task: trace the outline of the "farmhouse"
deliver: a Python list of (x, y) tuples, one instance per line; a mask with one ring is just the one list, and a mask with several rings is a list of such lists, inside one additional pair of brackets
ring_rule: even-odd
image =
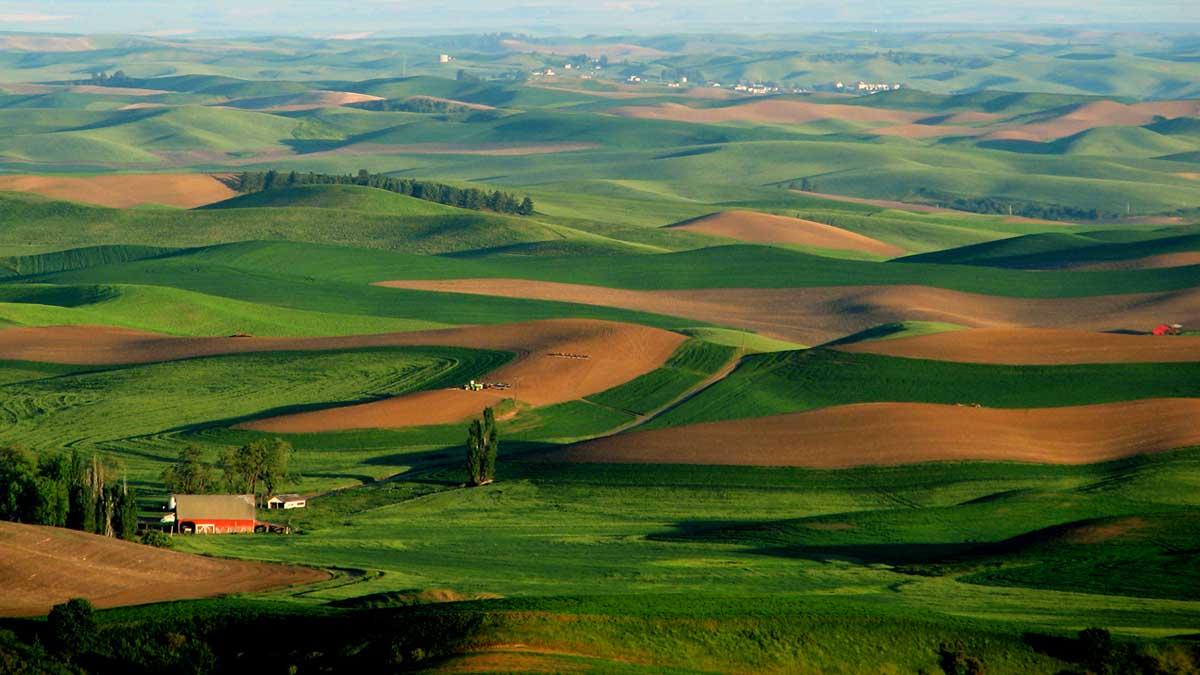
[(306, 508), (306, 498), (297, 494), (285, 494), (274, 496), (267, 500), (267, 509), (286, 509)]
[(163, 518), (163, 522), (172, 524), (175, 531), (187, 534), (209, 534), (248, 533), (256, 531), (258, 524), (256, 520), (255, 499), (253, 495), (172, 495), (168, 508), (174, 512)]

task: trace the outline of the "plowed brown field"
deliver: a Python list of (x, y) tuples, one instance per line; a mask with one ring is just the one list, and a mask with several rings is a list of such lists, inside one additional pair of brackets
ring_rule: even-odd
[(793, 414), (717, 422), (614, 436), (578, 444), (545, 456), (553, 461), (576, 462), (702, 464), (841, 468), (864, 465), (894, 465), (938, 461), (1004, 461), (1064, 464), (1085, 464), (1200, 444), (1200, 399), (1157, 399), (1100, 405), (1022, 410), (910, 403), (875, 403), (847, 405)]
[(366, 428), (390, 428), (458, 422), (480, 414), (485, 407), (494, 406), (507, 398), (537, 407), (573, 400), (620, 385), (662, 365), (684, 339), (681, 335), (657, 329), (618, 323), (575, 320), (558, 320), (521, 324), (428, 332), (421, 338), (414, 338), (407, 344), (433, 344), (472, 347), (517, 352), (516, 359), (487, 375), (486, 381), (511, 384), (511, 389), (476, 392), (454, 389), (427, 391), (370, 403), (283, 416), (247, 423), (245, 428), (282, 433), (303, 433)]
[(259, 591), (328, 579), (327, 573), (311, 568), (222, 559), (181, 553), (65, 529), (0, 522), (0, 586), (5, 590), (0, 596), (0, 616), (20, 616), (46, 614), (53, 605), (78, 597), (86, 598), (100, 608)]
[(284, 97), (271, 97), (271, 99), (262, 100), (265, 105), (257, 109), (280, 112), (289, 112), (311, 110), (329, 107), (340, 107), (363, 102), (383, 100), (382, 97), (352, 92), (325, 90), (314, 90), (302, 94)]
[(1152, 123), (1161, 118), (1173, 119), (1200, 115), (1200, 101), (1179, 100), (1124, 104), (1112, 101), (1102, 101), (1082, 105), (1060, 116), (1041, 122), (1003, 127), (988, 135), (988, 138), (1038, 141), (1043, 142), (1076, 134), (1093, 128), (1117, 126), (1140, 126)]
[(80, 364), (123, 364), (155, 362), (223, 354), (273, 351), (328, 350), (391, 346), (450, 346), (516, 352), (516, 359), (486, 376), (488, 381), (510, 383), (512, 389), (478, 392), (455, 390), (428, 391), (372, 403), (261, 420), (246, 427), (277, 432), (304, 432), (373, 427), (391, 427), (456, 422), (474, 415), (508, 397), (535, 406), (572, 400), (613, 387), (659, 367), (685, 339), (683, 335), (645, 326), (593, 320), (562, 319), (489, 326), (478, 326), (429, 331), (318, 338), (176, 337), (117, 328), (88, 326), (0, 329), (0, 359)]
[(1155, 362), (1200, 362), (1200, 337), (1159, 337), (1144, 335), (1101, 333), (1062, 329), (1003, 328), (978, 328), (911, 337), (858, 343), (839, 347), (843, 351), (946, 361), (1014, 365)]
[(845, 229), (813, 221), (751, 211), (734, 210), (714, 214), (676, 224), (670, 227), (679, 229), (726, 237), (743, 241), (761, 243), (780, 243), (839, 250), (858, 251), (890, 258), (905, 254), (904, 249)]
[(129, 174), (124, 175), (68, 176), (26, 175), (0, 175), (0, 190), (36, 193), (47, 197), (117, 208), (125, 208), (145, 204), (156, 204), (192, 208), (236, 197), (236, 192), (211, 174)]

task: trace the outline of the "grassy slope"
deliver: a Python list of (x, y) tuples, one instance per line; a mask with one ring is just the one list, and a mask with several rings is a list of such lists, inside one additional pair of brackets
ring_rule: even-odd
[(63, 286), (11, 284), (0, 286), (0, 319), (15, 325), (36, 326), (67, 325), (110, 325), (178, 335), (227, 335), (237, 333), (257, 335), (346, 335), (432, 329), (448, 325), (416, 318), (392, 318), (324, 311), (310, 311), (242, 301), (164, 286), (102, 285)]
[(639, 415), (648, 413), (669, 403), (720, 369), (735, 353), (735, 348), (697, 340), (690, 340), (682, 345), (662, 367), (615, 388), (587, 397), (588, 401), (619, 410)]
[(1001, 366), (957, 363), (850, 354), (823, 349), (750, 356), (727, 378), (650, 423), (657, 427), (786, 413), (840, 404), (875, 401), (980, 404), (988, 407), (1027, 408), (1079, 405), (1160, 397), (1184, 397), (1200, 395), (1200, 386), (1187, 383), (1192, 377), (1180, 377), (1181, 372), (1195, 372), (1200, 379), (1200, 364), (1126, 364), (1050, 366)]
[(1145, 231), (1131, 231), (1119, 230), (1077, 234), (1039, 234), (908, 257), (905, 261), (1032, 269), (1060, 267), (1065, 265), (1128, 260), (1155, 255), (1200, 250), (1200, 235), (1194, 225)]
[(347, 210), (394, 215), (423, 216), (462, 214), (464, 210), (375, 188), (352, 185), (301, 185), (293, 187), (276, 189), (241, 195), (202, 208), (206, 210), (281, 207), (309, 207), (336, 210)]
[(530, 219), (446, 207), (378, 190), (353, 186), (321, 186), (278, 191), (278, 194), (244, 196), (222, 203), (219, 208), (185, 211), (170, 209), (117, 210), (14, 194), (0, 194), (0, 216), (13, 225), (0, 233), (0, 243), (51, 249), (64, 249), (92, 245), (194, 246), (252, 239), (271, 239), (322, 242), (432, 254), (456, 252), (549, 241), (588, 245), (604, 251), (633, 252), (641, 247), (557, 225), (549, 225)]
[[(386, 571), (386, 575), (349, 586), (316, 592), (309, 599), (343, 598), (376, 592), (449, 586), (462, 593), (497, 593), (521, 600), (523, 606), (554, 611), (557, 596), (593, 596), (568, 604), (586, 613), (611, 605), (623, 615), (666, 612), (706, 615), (702, 607), (723, 606), (728, 615), (774, 615), (786, 606), (803, 606), (802, 613), (844, 618), (859, 626), (883, 615), (957, 624), (960, 630), (989, 626), (1011, 631), (1078, 627), (1082, 621), (1144, 634), (1183, 632), (1197, 620), (1192, 605), (1103, 595), (1069, 596), (1023, 586), (997, 591), (944, 577), (904, 575), (894, 555), (929, 555), (1084, 518), (1141, 510), (1196, 509), (1192, 493), (1162, 491), (1195, 479), (1195, 452), (1145, 462), (1082, 467), (1045, 467), (980, 464), (825, 472), (766, 468), (564, 466), (501, 461), (501, 480), (492, 488), (465, 491), (452, 489), (458, 471), (445, 473), (443, 486), (399, 482), (342, 494), (292, 518), (309, 534), (289, 541), (267, 538), (237, 542), (189, 538), (187, 549), (270, 559), (333, 562)], [(778, 522), (797, 519), (796, 540), (810, 545), (783, 549), (772, 537)], [(615, 581), (638, 586), (641, 611), (622, 600), (607, 599)], [(720, 528), (770, 528), (765, 534), (731, 540)], [(803, 649), (798, 659), (849, 658), (833, 645), (825, 658)], [(980, 499), (1007, 492), (1017, 495), (1004, 502)], [(1028, 518), (999, 517), (1007, 507)], [(1118, 589), (1121, 578), (1113, 577), (1103, 591)], [(774, 598), (762, 605), (751, 599), (765, 596)]]
[(803, 349), (803, 345), (793, 343), (739, 330), (719, 328), (685, 328), (680, 331), (690, 336), (704, 341), (736, 348), (746, 353), (754, 353), (784, 351)]
[(460, 262), (385, 252), (305, 245), (247, 244), (197, 251), (193, 256), (156, 259), (51, 274), (36, 278), (39, 282), (66, 285), (134, 285), (165, 286), (206, 295), (294, 310), (369, 318), (373, 320), (399, 319), (450, 324), (486, 324), (565, 317), (592, 318), (637, 323), (668, 328), (695, 327), (694, 321), (652, 314), (579, 304), (479, 297), (448, 293), (433, 293), (382, 288), (353, 279), (380, 265), (465, 264)]
[[(178, 449), (177, 434), (215, 425), (229, 425), (249, 418), (377, 399), (426, 388), (446, 387), (482, 375), (511, 357), (502, 353), (445, 348), (407, 348), (316, 352), (286, 352), (222, 356), (115, 368), (75, 369), (38, 368), (20, 363), (2, 363), (8, 382), (0, 388), (0, 414), (6, 423), (0, 435), (7, 442), (19, 442), (42, 452), (68, 447), (98, 448), (122, 460), (131, 477), (140, 483), (153, 481)], [(295, 469), (312, 481), (337, 482), (340, 473), (351, 469), (381, 475), (403, 460), (366, 462), (361, 454), (301, 454), (297, 457)]]
[(1105, 294), (1172, 290), (1196, 286), (1197, 278), (1194, 268), (1101, 272), (1036, 272), (943, 265), (898, 264), (832, 259), (772, 247), (736, 245), (652, 256), (609, 256), (597, 264), (589, 264), (576, 258), (551, 258), (517, 262), (500, 260), (465, 267), (434, 261), (421, 266), (362, 268), (357, 272), (365, 281), (389, 278), (432, 279), (464, 277), (519, 278), (635, 289), (738, 288), (777, 288), (850, 285), (918, 284), (976, 293), (1021, 297), (1068, 297)]
[(950, 331), (958, 330), (963, 327), (956, 324), (941, 322), (915, 321), (902, 321), (883, 324), (843, 337), (828, 343), (824, 346), (845, 345), (868, 341), (886, 340), (907, 337), (912, 337)]
[[(47, 275), (46, 279), (74, 283), (157, 283), (174, 286), (171, 274), (179, 274), (179, 283), (193, 290), (213, 292), (187, 285), (189, 277), (207, 276), (206, 270), (218, 267), (258, 275), (264, 270), (286, 270), (288, 276), (322, 284), (335, 283), (360, 285), (388, 279), (519, 278), (637, 289), (736, 288), (777, 288), (849, 285), (919, 284), (969, 292), (1017, 297), (1072, 297), (1103, 294), (1162, 291), (1193, 287), (1197, 282), (1194, 267), (1127, 271), (1081, 272), (1040, 272), (947, 265), (879, 263), (832, 259), (777, 248), (758, 246), (729, 246), (658, 255), (616, 255), (596, 257), (543, 257), (528, 259), (489, 259), (459, 260), (323, 245), (274, 242), (251, 242), (196, 249), (172, 257)], [(358, 293), (390, 292), (400, 297), (404, 291), (360, 288)]]

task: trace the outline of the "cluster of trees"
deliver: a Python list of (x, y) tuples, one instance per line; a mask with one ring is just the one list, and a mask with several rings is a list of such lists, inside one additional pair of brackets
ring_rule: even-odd
[(591, 65), (598, 65), (606, 69), (610, 63), (609, 55), (604, 54), (597, 58), (593, 58), (586, 54), (581, 53), (567, 57), (566, 62), (571, 64), (574, 68), (580, 68)]
[(91, 73), (90, 79), (77, 82), (80, 84), (107, 86), (122, 86), (129, 83), (130, 79), (123, 70), (117, 70), (111, 74), (105, 71), (98, 71)]
[(520, 215), (531, 215), (536, 207), (529, 195), (519, 200), (514, 194), (497, 190), (491, 192), (474, 188), (461, 188), (435, 182), (373, 174), (364, 169), (356, 175), (343, 175), (270, 171), (264, 172), (242, 172), (233, 186), (241, 193), (250, 193), (301, 185), (320, 185), (329, 184), (366, 186), (387, 190), (420, 199), (462, 208)]
[(281, 438), (257, 440), (237, 448), (228, 448), (220, 453), (214, 465), (204, 460), (203, 452), (198, 446), (190, 445), (180, 450), (177, 461), (162, 471), (161, 480), (170, 492), (176, 494), (210, 494), (224, 491), (239, 494), (254, 494), (260, 501), (273, 494), (289, 476), (288, 469), (293, 447)]
[(111, 465), (97, 457), (86, 458), (77, 451), (67, 454), (46, 454), (35, 462), (26, 452), (17, 448), (0, 448), (0, 519), (30, 524), (64, 527), (106, 536), (132, 540), (137, 536), (138, 514), (135, 492), (129, 489), (126, 480), (116, 481), (118, 471)]
[(918, 197), (935, 205), (975, 213), (1009, 215), (1045, 220), (1090, 221), (1119, 218), (1122, 214), (1115, 212), (1106, 212), (1093, 208), (1087, 209), (1055, 204), (1017, 201), (992, 197), (964, 197), (947, 195), (925, 189), (920, 189), (916, 192)]
[(494, 481), (495, 475), (496, 460), (499, 444), (495, 418), (493, 409), (489, 407), (483, 411), (483, 418), (475, 420), (469, 425), (467, 448), (467, 470), (470, 484), (476, 486), (484, 485)]
[(403, 99), (396, 99), (374, 100), (353, 104), (349, 107), (376, 112), (405, 112), (438, 115), (461, 115), (463, 120), (470, 123), (490, 121), (502, 117), (505, 113), (499, 110), (474, 108), (459, 102), (420, 96)]
[(789, 188), (793, 190), (797, 190), (805, 192), (818, 192), (817, 182), (813, 179), (805, 177), (798, 181), (794, 181), (789, 184)]

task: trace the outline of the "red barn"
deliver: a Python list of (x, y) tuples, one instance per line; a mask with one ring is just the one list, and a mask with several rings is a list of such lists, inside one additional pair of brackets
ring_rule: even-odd
[(258, 524), (256, 520), (256, 503), (253, 495), (172, 495), (171, 502), (174, 513), (174, 521), (177, 531), (187, 534), (193, 533), (202, 534), (248, 533), (256, 531)]

